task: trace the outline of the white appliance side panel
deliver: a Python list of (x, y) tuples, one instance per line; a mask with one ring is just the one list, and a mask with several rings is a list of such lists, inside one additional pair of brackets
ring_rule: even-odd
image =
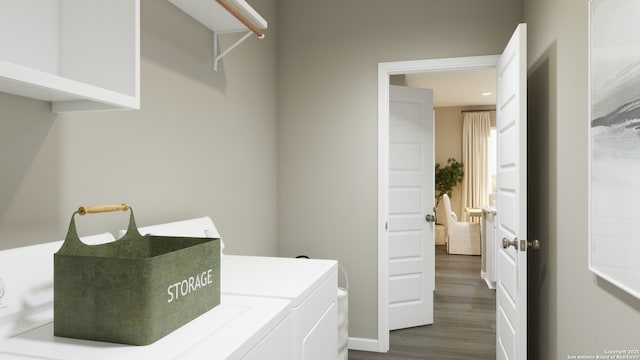
[(307, 359), (304, 354), (309, 354), (313, 353), (310, 349), (325, 349), (317, 353), (323, 355), (315, 358), (328, 360), (337, 358), (337, 311), (336, 307), (337, 299), (337, 272), (333, 271), (329, 277), (309, 296), (297, 307), (292, 308), (293, 320), (293, 332), (294, 336), (293, 341), (293, 350), (294, 358), (298, 359)]
[(338, 355), (337, 342), (337, 304), (333, 302), (327, 310), (314, 325), (303, 340), (303, 355), (302, 359), (307, 360), (336, 360)]
[[(306, 298), (302, 304), (292, 309), (295, 316), (294, 324), (295, 328), (294, 333), (305, 334), (309, 333), (321, 318), (322, 318), (329, 307), (337, 302), (337, 273), (334, 272), (331, 277), (325, 280), (311, 295)], [(336, 326), (336, 338), (337, 336), (337, 314), (334, 319)]]

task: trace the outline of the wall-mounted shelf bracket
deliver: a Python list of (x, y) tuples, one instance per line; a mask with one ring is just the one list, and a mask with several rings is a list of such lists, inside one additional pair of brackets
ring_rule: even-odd
[[(226, 55), (252, 35), (255, 34), (251, 31), (248, 31), (246, 34), (225, 50), (218, 55), (218, 37), (220, 32), (213, 32), (214, 38), (213, 50), (214, 60), (214, 71), (217, 71), (218, 67), (218, 62)], [(260, 36), (258, 36), (258, 39), (262, 39), (266, 36), (263, 34)]]
[[(213, 51), (214, 59), (214, 70), (217, 71), (219, 61), (231, 51), (254, 33), (259, 39), (263, 39), (265, 35), (263, 31), (268, 25), (267, 21), (263, 18), (244, 0), (168, 0), (173, 4), (191, 16), (212, 31), (214, 36), (214, 47)], [(220, 34), (244, 32), (249, 30), (249, 32), (221, 53), (218, 53), (218, 38)]]

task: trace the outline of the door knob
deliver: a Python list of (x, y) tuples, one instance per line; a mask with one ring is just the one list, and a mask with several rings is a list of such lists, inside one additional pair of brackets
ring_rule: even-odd
[(502, 245), (504, 249), (508, 249), (511, 246), (513, 246), (517, 251), (518, 247), (518, 240), (516, 237), (515, 239), (511, 241), (507, 238), (503, 238), (502, 241)]
[(521, 247), (524, 247), (526, 251), (527, 248), (528, 249), (539, 250), (540, 248), (540, 244), (539, 240), (535, 239), (532, 241), (528, 241), (522, 240), (522, 242), (524, 242)]
[(436, 220), (435, 215), (431, 214), (427, 214), (425, 217), (426, 222), (435, 222)]
[(540, 248), (540, 244), (539, 240), (535, 239), (531, 241), (525, 240), (519, 240), (516, 238), (511, 241), (506, 238), (502, 238), (502, 245), (505, 250), (511, 246), (522, 251), (526, 251), (528, 249), (538, 250)]

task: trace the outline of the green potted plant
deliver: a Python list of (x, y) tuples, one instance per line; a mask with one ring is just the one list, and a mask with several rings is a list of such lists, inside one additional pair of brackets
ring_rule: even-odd
[(464, 165), (456, 160), (455, 158), (449, 158), (447, 161), (447, 165), (443, 167), (438, 163), (435, 164), (435, 171), (434, 175), (435, 181), (435, 205), (434, 212), (435, 212), (443, 195), (446, 194), (450, 197), (452, 196), (452, 192), (455, 186), (463, 180), (464, 172)]

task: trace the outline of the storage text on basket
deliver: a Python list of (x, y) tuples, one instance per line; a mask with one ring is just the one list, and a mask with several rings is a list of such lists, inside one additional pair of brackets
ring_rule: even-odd
[(168, 304), (177, 299), (181, 296), (183, 297), (199, 289), (209, 285), (213, 283), (213, 269), (209, 269), (198, 275), (197, 274), (188, 278), (168, 286), (167, 291), (169, 297)]

